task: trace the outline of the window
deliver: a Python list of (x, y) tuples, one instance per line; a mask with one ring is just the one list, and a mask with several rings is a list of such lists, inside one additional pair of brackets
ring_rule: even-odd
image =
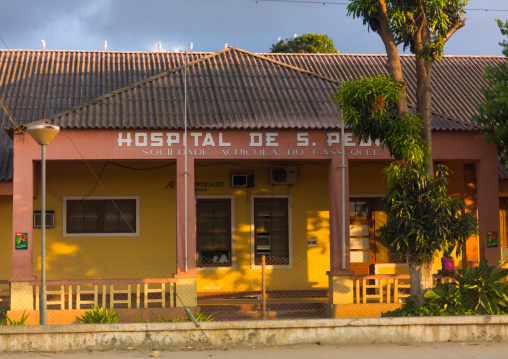
[(196, 245), (198, 254), (197, 263), (198, 267), (230, 267), (232, 262), (231, 239), (231, 199), (227, 198), (204, 198), (202, 199), (197, 199), (196, 210)]
[(254, 198), (255, 254), (255, 264), (259, 265), (262, 261), (262, 255), (265, 255), (265, 263), (271, 265), (289, 265), (289, 244), (288, 221), (288, 198)]
[(92, 197), (85, 199), (67, 197), (64, 202), (64, 236), (125, 236), (139, 235), (139, 220), (138, 197)]

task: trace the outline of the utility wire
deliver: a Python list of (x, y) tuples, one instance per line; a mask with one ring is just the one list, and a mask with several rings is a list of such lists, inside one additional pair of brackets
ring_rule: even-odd
[[(346, 2), (323, 1), (301, 0), (252, 0), (256, 2), (256, 3), (261, 2), (268, 2), (291, 3), (301, 3), (306, 4), (339, 5), (347, 5), (350, 3)], [(508, 12), (508, 9), (498, 9), (476, 8), (465, 8), (466, 11), (482, 11), (489, 12), (487, 11), (496, 12)], [(406, 8), (416, 8), (416, 6), (403, 6)]]
[(15, 120), (7, 106), (1, 96), (0, 97), (0, 106), (4, 112), (5, 112), (9, 119), (14, 125), (17, 128), (15, 129), (20, 129), (20, 127), (16, 120)]
[(1, 36), (0, 35), (0, 39), (5, 46), (8, 51), (9, 49), (9, 48)]

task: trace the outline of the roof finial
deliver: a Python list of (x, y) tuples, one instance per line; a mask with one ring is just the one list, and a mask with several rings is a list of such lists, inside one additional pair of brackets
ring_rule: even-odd
[(193, 47), (193, 43), (191, 41), (189, 48), (189, 52), (192, 52)]
[(108, 41), (104, 40), (104, 45), (103, 50), (106, 51), (107, 47), (107, 42)]
[(158, 46), (158, 51), (161, 51), (161, 41), (159, 41)]
[(43, 39), (41, 40), (42, 44), (42, 49), (44, 50), (46, 46), (46, 44), (44, 40)]

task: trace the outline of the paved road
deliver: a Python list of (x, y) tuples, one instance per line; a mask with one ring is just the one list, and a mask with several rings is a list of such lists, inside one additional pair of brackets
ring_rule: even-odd
[(370, 344), (362, 346), (354, 345), (304, 345), (286, 346), (226, 348), (202, 349), (186, 349), (162, 351), (158, 352), (150, 351), (110, 351), (43, 353), (0, 353), (0, 359), (46, 358), (71, 359), (89, 359), (146, 358), (155, 357), (177, 359), (208, 359), (212, 358), (223, 359), (255, 359), (259, 358), (274, 359), (290, 358), (295, 359), (328, 359), (332, 358), (363, 359), (450, 359), (454, 358), (459, 359), (495, 359), (508, 358), (508, 341), (506, 342), (465, 343), (432, 343), (404, 345)]

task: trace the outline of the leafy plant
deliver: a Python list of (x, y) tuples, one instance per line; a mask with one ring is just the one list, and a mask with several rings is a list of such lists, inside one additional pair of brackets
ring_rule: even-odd
[(458, 306), (450, 306), (444, 307), (434, 302), (428, 302), (422, 305), (417, 305), (410, 296), (403, 305), (398, 309), (380, 314), (383, 317), (403, 317), (426, 316), (446, 316), (469, 315), (479, 315), (483, 314), (472, 309), (468, 309)]
[[(213, 315), (214, 314), (207, 315), (203, 312), (199, 312), (197, 311), (193, 313), (195, 320), (198, 322), (207, 322), (212, 321), (214, 320)], [(191, 322), (192, 320), (189, 316), (186, 320), (187, 322)]]
[(450, 306), (459, 307), (476, 311), (480, 314), (499, 314), (508, 311), (508, 284), (499, 282), (508, 276), (508, 268), (498, 270), (506, 262), (499, 262), (493, 266), (489, 266), (486, 260), (481, 260), (479, 265), (475, 267), (464, 269), (459, 269), (457, 275), (451, 276), (457, 281), (453, 283), (438, 284), (435, 289), (429, 291), (425, 294), (425, 298), (439, 305), (445, 309)]
[[(193, 315), (194, 315), (195, 320), (198, 322), (207, 322), (212, 321), (214, 320), (213, 315), (214, 314), (207, 315), (203, 312), (196, 311)], [(162, 322), (180, 322), (184, 321), (184, 317), (172, 318), (167, 318), (160, 315), (159, 317), (159, 321)], [(190, 322), (192, 322), (192, 319), (188, 316), (185, 320), (185, 321)]]
[[(472, 118), (488, 128), (482, 134), (489, 144), (494, 143), (497, 147), (498, 158), (506, 168), (508, 166), (508, 88), (506, 85), (508, 79), (508, 64), (505, 60), (494, 66), (487, 66), (482, 77), (487, 83), (479, 88), (483, 94), (485, 99), (478, 107), (478, 114)], [(499, 19), (496, 20), (502, 35), (508, 36), (508, 20), (504, 23)], [(508, 59), (508, 44), (506, 40), (499, 43), (503, 48), (502, 52)]]
[(159, 322), (180, 322), (184, 319), (182, 317), (174, 318), (170, 318), (164, 317), (161, 315), (159, 315)]
[(149, 323), (151, 322), (150, 319), (146, 319), (146, 320), (142, 318), (137, 318), (135, 321), (138, 323)]
[(95, 308), (92, 304), (92, 308), (84, 313), (85, 314), (81, 317), (76, 316), (78, 321), (83, 324), (93, 324), (91, 323), (99, 324), (103, 324), (114, 323), (118, 322), (119, 314), (112, 310), (109, 314), (107, 310), (101, 307)]
[(24, 310), (22, 317), (17, 321), (11, 318), (6, 314), (8, 313), (2, 313), (4, 314), (4, 318), (0, 320), (0, 325), (25, 325), (25, 323), (29, 315), (30, 314), (25, 314), (25, 312)]

